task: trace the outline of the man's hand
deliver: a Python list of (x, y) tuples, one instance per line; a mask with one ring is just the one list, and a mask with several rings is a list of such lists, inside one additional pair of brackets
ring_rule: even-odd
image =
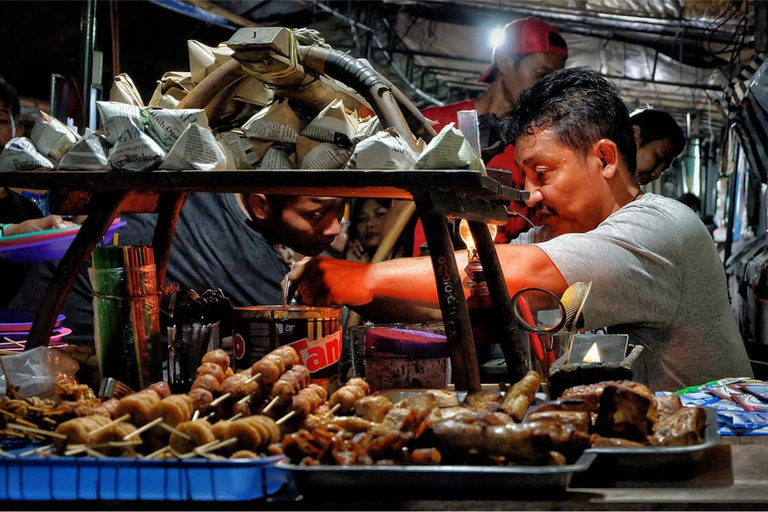
[(335, 305), (349, 305), (353, 306), (366, 304), (372, 301), (374, 297), (373, 282), (371, 275), (371, 265), (329, 258), (321, 257), (305, 260), (295, 265), (293, 269), (287, 276), (291, 281), (288, 296), (292, 297), (296, 292), (301, 303), (308, 305), (324, 306)]
[(18, 224), (7, 225), (3, 231), (4, 236), (9, 236), (30, 233), (52, 229), (56, 229), (75, 226), (78, 225), (71, 222), (65, 221), (58, 215), (53, 215), (37, 219), (31, 219)]

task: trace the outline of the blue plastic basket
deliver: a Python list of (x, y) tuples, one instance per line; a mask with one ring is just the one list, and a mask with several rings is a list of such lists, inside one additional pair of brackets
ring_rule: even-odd
[(0, 500), (50, 501), (55, 500), (93, 500), (244, 501), (257, 499), (274, 494), (280, 490), (290, 477), (284, 472), (274, 466), (284, 456), (273, 456), (260, 459), (213, 460), (205, 459), (184, 459), (148, 460), (132, 458), (56, 457), (31, 456), (17, 459), (0, 458)]

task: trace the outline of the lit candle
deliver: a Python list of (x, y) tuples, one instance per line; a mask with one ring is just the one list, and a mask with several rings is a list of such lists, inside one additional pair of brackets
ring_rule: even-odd
[(587, 353), (584, 357), (582, 361), (585, 363), (597, 363), (601, 361), (600, 353), (596, 342), (594, 342)]

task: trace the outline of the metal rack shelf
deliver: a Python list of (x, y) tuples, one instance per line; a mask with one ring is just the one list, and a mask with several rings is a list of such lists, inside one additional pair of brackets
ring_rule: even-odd
[(511, 379), (516, 380), (523, 376), (524, 350), (515, 342), (517, 330), (506, 285), (486, 222), (505, 223), (508, 216), (506, 205), (513, 200), (524, 200), (528, 194), (502, 184), (505, 173), (490, 171), (490, 176), (467, 170), (412, 171), (352, 170), (260, 170), (249, 171), (172, 171), (126, 172), (53, 171), (41, 170), (0, 173), (0, 186), (51, 190), (51, 210), (63, 214), (89, 214), (73, 243), (59, 264), (38, 310), (27, 344), (28, 349), (46, 345), (50, 333), (76, 277), (115, 217), (121, 213), (158, 213), (153, 242), (156, 257), (158, 283), (163, 283), (178, 214), (189, 192), (235, 193), (256, 192), (269, 194), (350, 197), (383, 197), (414, 200), (423, 223), (438, 286), (438, 295), (457, 389), (476, 390), (480, 388), (479, 372), (467, 306), (445, 219), (450, 217), (467, 219), (476, 242), (496, 314), (506, 334), (501, 342)]

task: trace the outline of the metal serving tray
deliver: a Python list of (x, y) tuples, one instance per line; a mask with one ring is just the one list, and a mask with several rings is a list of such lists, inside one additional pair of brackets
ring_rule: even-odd
[(542, 490), (565, 491), (573, 474), (586, 471), (596, 458), (596, 454), (583, 454), (574, 464), (561, 466), (511, 466), (507, 467), (473, 466), (304, 466), (281, 462), (275, 467), (291, 473), (300, 494), (311, 495), (318, 492), (326, 492), (330, 489), (344, 490), (361, 489), (387, 489), (414, 493), (478, 491), (513, 493), (521, 494)]
[(713, 448), (719, 444), (719, 437), (717, 429), (717, 410), (705, 406), (707, 421), (703, 442), (695, 445), (686, 446), (632, 447), (603, 447), (586, 449), (585, 453), (597, 455), (597, 460), (590, 470), (590, 474), (596, 474), (616, 480), (647, 480), (666, 479), (686, 476), (689, 471), (696, 467), (696, 463), (707, 449)]

